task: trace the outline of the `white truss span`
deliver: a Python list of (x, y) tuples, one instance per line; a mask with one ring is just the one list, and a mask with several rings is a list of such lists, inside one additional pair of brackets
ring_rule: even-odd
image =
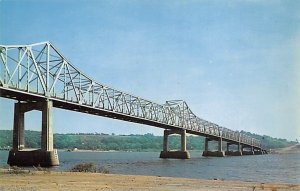
[(260, 141), (218, 125), (200, 118), (193, 113), (185, 101), (178, 100), (168, 101), (164, 104), (158, 104), (142, 98), (128, 94), (97, 82), (83, 73), (73, 65), (48, 41), (29, 45), (0, 45), (0, 96), (7, 97), (23, 101), (35, 101), (41, 99), (48, 99), (53, 101), (56, 107), (94, 114), (133, 122), (146, 124), (168, 129), (185, 129), (190, 133), (205, 136), (212, 138), (221, 136), (225, 140), (233, 142), (240, 142), (243, 144), (260, 148)]

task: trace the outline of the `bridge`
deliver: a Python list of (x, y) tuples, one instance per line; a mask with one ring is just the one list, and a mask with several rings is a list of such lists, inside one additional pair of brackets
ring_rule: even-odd
[[(161, 158), (179, 158), (186, 159), (190, 157), (189, 153), (186, 148), (186, 133), (207, 137), (205, 139), (205, 149), (202, 156), (216, 156), (235, 155), (239, 156), (243, 155), (264, 154), (265, 150), (262, 149), (260, 141), (237, 131), (234, 131), (198, 117), (194, 114), (185, 101), (179, 100), (166, 101), (163, 105), (112, 88), (103, 84), (99, 83), (82, 72), (67, 60), (64, 56), (54, 45), (49, 42), (42, 42), (40, 43), (25, 45), (0, 45), (0, 97), (17, 100), (14, 107), (13, 142), (13, 147), (10, 151), (8, 160), (8, 164), (13, 165), (37, 165), (48, 166), (59, 165), (57, 151), (53, 148), (52, 115), (52, 108), (54, 107), (126, 121), (158, 127), (164, 129), (163, 150), (160, 155)], [(24, 114), (32, 110), (38, 110), (42, 112), (42, 120), (41, 149), (35, 150), (26, 150), (24, 138)], [(181, 149), (177, 151), (170, 151), (168, 147), (168, 136), (171, 134), (177, 134), (181, 135)], [(218, 151), (209, 151), (209, 141), (218, 141)], [(230, 145), (235, 145), (236, 151), (230, 151)], [(226, 152), (223, 150), (223, 142), (226, 142), (227, 146)]]

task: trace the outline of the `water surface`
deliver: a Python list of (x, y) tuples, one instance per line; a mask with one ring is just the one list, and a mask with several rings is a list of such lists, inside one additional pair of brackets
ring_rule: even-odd
[[(59, 151), (60, 166), (52, 168), (53, 170), (62, 171), (69, 169), (76, 164), (86, 162), (92, 162), (100, 166), (106, 165), (111, 172), (117, 174), (140, 175), (148, 175), (159, 176), (192, 178), (209, 179), (239, 180), (246, 181), (269, 182), (294, 183), (300, 183), (300, 154), (270, 155), (240, 156), (242, 157), (224, 157), (220, 158), (212, 157), (202, 157), (201, 152), (191, 151), (191, 159), (186, 160), (176, 159), (159, 159), (159, 152), (69, 152)], [(8, 151), (0, 151), (0, 165), (5, 165), (7, 160)]]

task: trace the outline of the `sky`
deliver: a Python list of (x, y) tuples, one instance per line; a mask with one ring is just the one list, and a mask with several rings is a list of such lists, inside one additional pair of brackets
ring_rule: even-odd
[[(194, 113), (199, 117), (234, 130), (242, 130), (254, 133), (292, 140), (300, 137), (300, 1), (284, 0), (263, 1), (257, 0), (203, 1), (189, 0), (185, 1), (173, 0), (160, 1), (152, 0), (109, 0), (89, 1), (45, 0), (0, 0), (0, 44), (29, 44), (48, 40), (56, 46), (70, 62), (86, 74), (101, 83), (161, 104), (168, 100), (185, 100)], [(156, 135), (163, 135), (163, 129), (58, 109), (54, 109), (53, 114), (54, 133), (73, 133), (90, 132), (124, 134), (139, 134), (152, 133)], [(0, 98), (0, 129), (12, 129), (14, 100)], [(37, 111), (26, 113), (25, 130), (41, 130), (41, 113)]]

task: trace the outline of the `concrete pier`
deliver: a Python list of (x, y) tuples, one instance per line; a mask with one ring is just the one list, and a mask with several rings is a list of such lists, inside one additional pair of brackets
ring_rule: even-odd
[(53, 106), (51, 101), (46, 101), (42, 106), (42, 125), (41, 144), (41, 149), (45, 151), (53, 151), (53, 140), (52, 121), (52, 108)]
[(236, 151), (232, 151), (229, 149), (231, 144), (232, 145), (234, 144), (232, 143), (227, 143), (227, 148), (225, 152), (225, 155), (228, 156), (242, 156), (242, 151), (240, 150), (241, 146), (240, 148), (240, 142), (238, 145), (238, 150)]
[[(186, 130), (164, 130), (163, 145), (163, 151), (161, 151), (160, 156), (160, 158), (166, 158), (183, 159), (188, 159), (190, 158), (190, 154), (189, 153), (186, 149)], [(168, 148), (168, 136), (172, 134), (177, 134), (181, 135), (181, 150), (179, 151), (169, 151)]]
[[(255, 153), (254, 154), (254, 149), (255, 148), (251, 147), (242, 146), (242, 154), (245, 155), (254, 155)], [(245, 150), (245, 148), (248, 148), (248, 150)]]
[[(31, 166), (35, 165), (46, 166), (54, 166), (59, 165), (59, 161), (58, 157), (57, 152), (53, 147), (52, 117), (52, 108), (53, 106), (51, 101), (46, 100), (42, 102), (21, 102), (15, 103), (14, 117), (13, 134), (13, 147), (10, 151), (7, 163), (10, 165), (23, 166)], [(41, 149), (37, 150), (25, 150), (24, 131), (24, 114), (33, 110), (37, 110), (42, 111), (42, 122), (41, 145)]]
[(209, 156), (214, 157), (224, 157), (225, 155), (224, 151), (219, 152), (221, 151), (203, 151), (203, 152), (202, 156), (209, 157)]
[(8, 164), (11, 166), (41, 166), (46, 167), (53, 166), (57, 166), (59, 165), (59, 161), (57, 151), (56, 149), (55, 149), (51, 151), (37, 150), (11, 150), (9, 153), (8, 160)]
[(202, 156), (208, 156), (219, 157), (223, 157), (225, 156), (225, 152), (222, 149), (222, 137), (219, 137), (218, 142), (218, 151), (209, 151), (208, 148), (208, 142), (211, 141), (213, 141), (208, 138), (205, 138), (205, 150), (203, 152)]
[(17, 150), (21, 150), (24, 149), (25, 145), (24, 129), (24, 125), (25, 119), (24, 121), (25, 112), (22, 112), (21, 104), (20, 103), (16, 103), (14, 107), (14, 116), (13, 133), (13, 149)]

